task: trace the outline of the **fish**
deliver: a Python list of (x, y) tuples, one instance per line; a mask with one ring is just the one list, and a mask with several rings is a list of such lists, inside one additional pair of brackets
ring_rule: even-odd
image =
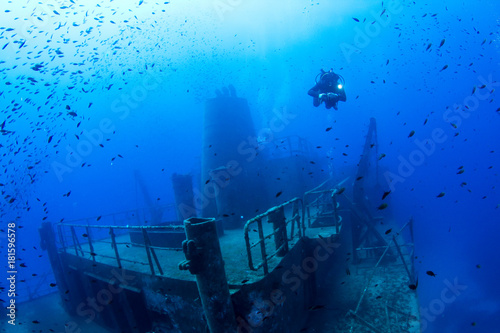
[(426, 49), (426, 51), (430, 49), (432, 45), (432, 43), (429, 43)]
[(50, 283), (49, 286), (51, 287), (55, 287), (56, 285), (56, 283)]
[(464, 173), (464, 169), (460, 169), (457, 173), (457, 174), (461, 174)]
[(38, 71), (42, 68), (45, 67), (41, 64), (36, 64), (30, 68), (33, 70)]
[(338, 195), (342, 194), (345, 190), (345, 187), (341, 187), (341, 188), (337, 190), (336, 194)]
[(445, 194), (445, 192), (442, 192), (438, 194), (437, 197), (438, 198), (440, 198), (444, 196)]
[(439, 47), (441, 47), (445, 44), (445, 40), (444, 38), (441, 42)]
[(387, 155), (383, 153), (381, 154), (380, 155), (378, 159), (379, 160), (380, 160), (386, 156)]
[(325, 131), (327, 132), (331, 130), (332, 128), (333, 127), (328, 127), (328, 129), (327, 127)]
[(358, 181), (362, 179), (363, 177), (364, 176), (360, 176), (356, 178), (356, 181)]
[(448, 65), (445, 65), (440, 71), (440, 72), (448, 68)]
[(279, 191), (275, 196), (276, 198), (280, 196), (282, 193), (282, 191)]
[(87, 238), (88, 236), (89, 235), (85, 233), (81, 235), (83, 236), (81, 237)]
[(53, 135), (51, 135), (48, 139), (48, 143), (50, 143), (52, 141)]
[(413, 130), (409, 133), (408, 138), (412, 137), (415, 133), (415, 131)]
[(98, 216), (96, 219), (96, 221), (99, 221), (102, 217), (103, 216)]
[(382, 200), (384, 200), (391, 192), (392, 191), (387, 191), (383, 193)]
[(392, 229), (392, 228), (385, 231), (385, 235), (387, 235), (391, 233), (392, 231)]
[(360, 22), (359, 19), (358, 19), (354, 17), (353, 16), (353, 20), (357, 22)]
[(416, 290), (418, 286), (418, 277), (416, 282), (409, 285), (408, 288), (410, 288), (412, 290)]
[(432, 277), (436, 277), (436, 274), (432, 271), (427, 271), (426, 274)]
[(381, 204), (377, 209), (380, 210), (386, 209), (388, 206), (388, 204), (386, 203)]
[(67, 113), (69, 116), (76, 117), (77, 115), (77, 113), (72, 111), (71, 111)]

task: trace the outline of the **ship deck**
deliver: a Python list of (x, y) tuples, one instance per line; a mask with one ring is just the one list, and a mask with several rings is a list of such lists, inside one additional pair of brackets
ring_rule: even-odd
[[(265, 275), (262, 268), (255, 270), (249, 268), (247, 252), (243, 229), (235, 229), (231, 230), (224, 230), (224, 234), (219, 239), (222, 257), (225, 263), (226, 274), (229, 285), (233, 289), (244, 284), (252, 283), (262, 279)], [(145, 246), (139, 246), (130, 242), (129, 233), (120, 235), (115, 238), (122, 268), (151, 275), (151, 270)], [(155, 275), (176, 279), (191, 281), (195, 281), (195, 276), (178, 268), (180, 262), (186, 259), (182, 249), (168, 249), (157, 247), (153, 247), (156, 255), (163, 271), (161, 275), (152, 258)], [(97, 241), (92, 241), (92, 251), (88, 242), (80, 244), (85, 259), (112, 266), (118, 267), (115, 251), (111, 244), (111, 239), (102, 239)], [(335, 226), (315, 228), (306, 228), (305, 235), (310, 238), (337, 236)], [(260, 246), (252, 248), (252, 255), (255, 267), (261, 262)], [(280, 257), (274, 256), (267, 261), (270, 272), (282, 261)], [(250, 229), (250, 240), (251, 244), (258, 240), (257, 229)], [(266, 251), (269, 255), (275, 251), (273, 242), (266, 241)], [(70, 254), (81, 256), (81, 252), (73, 247), (67, 247), (66, 252)], [(264, 235), (272, 233), (272, 226), (268, 223), (263, 224)], [(300, 238), (294, 237), (289, 243), (289, 248), (293, 247)]]

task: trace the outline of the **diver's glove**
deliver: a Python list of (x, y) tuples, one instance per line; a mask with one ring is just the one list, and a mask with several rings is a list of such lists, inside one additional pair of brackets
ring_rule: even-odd
[(327, 95), (329, 100), (338, 100), (339, 98), (339, 94), (333, 93), (328, 93)]

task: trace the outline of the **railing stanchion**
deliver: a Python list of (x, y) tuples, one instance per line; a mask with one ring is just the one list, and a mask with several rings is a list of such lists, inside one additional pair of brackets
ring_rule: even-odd
[(268, 273), (268, 267), (266, 251), (265, 246), (264, 236), (262, 226), (262, 220), (260, 219), (257, 220), (258, 227), (258, 231), (260, 242), (261, 253), (263, 260), (263, 264), (264, 274), (267, 275)]
[(86, 232), (88, 241), (91, 254), (93, 261), (95, 261), (95, 253), (90, 232), (88, 225), (86, 228)]
[(117, 246), (114, 232), (112, 227), (110, 227), (110, 233), (109, 231), (111, 238), (112, 242), (112, 246), (114, 249), (115, 254), (117, 261), (118, 267), (121, 268), (123, 268), (122, 267), (119, 255)]
[(143, 238), (147, 255), (149, 264), (151, 271), (152, 275), (155, 275), (154, 267), (152, 261), (149, 244), (148, 239), (149, 241), (148, 235), (147, 237), (147, 232), (145, 228), (142, 228), (142, 230)]

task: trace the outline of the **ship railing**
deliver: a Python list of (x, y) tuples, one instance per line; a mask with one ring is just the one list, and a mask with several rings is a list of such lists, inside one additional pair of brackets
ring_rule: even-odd
[[(269, 271), (269, 260), (276, 256), (284, 256), (288, 251), (290, 242), (305, 235), (304, 224), (304, 209), (303, 200), (299, 198), (294, 198), (280, 205), (276, 206), (261, 214), (247, 221), (244, 227), (244, 230), (249, 269), (256, 271), (263, 267), (264, 273), (267, 275)], [(255, 264), (252, 255), (252, 249), (259, 245), (262, 259), (259, 264)], [(275, 246), (270, 254), (266, 253), (270, 250), (266, 247), (266, 240), (274, 239)], [(259, 239), (251, 244), (250, 237), (250, 231), (257, 231)], [(265, 234), (264, 221), (273, 224), (272, 232)], [(256, 224), (257, 230), (252, 229)], [(288, 228), (290, 231), (288, 235)]]
[[(411, 219), (393, 235), (391, 240), (385, 247), (372, 247), (378, 250), (383, 248), (384, 250), (370, 272), (364, 286), (357, 304), (354, 310), (349, 310), (347, 315), (357, 320), (362, 325), (369, 328), (374, 332), (382, 332), (374, 323), (370, 323), (367, 318), (361, 317), (360, 312), (361, 305), (368, 290), (372, 287), (372, 280), (381, 264), (391, 248), (395, 247), (408, 276), (408, 284), (410, 289), (414, 290), (417, 288), (418, 282), (415, 277), (414, 270), (414, 258), (413, 235), (413, 218), (409, 218)], [(406, 330), (410, 327), (409, 320), (411, 317), (411, 313), (407, 313), (401, 312), (401, 310), (390, 306), (386, 303), (385, 313), (386, 315), (386, 328), (383, 332), (391, 332), (391, 328), (396, 325), (389, 320), (389, 309), (402, 314), (407, 318), (406, 324), (407, 324)], [(408, 227), (411, 233), (412, 243), (410, 244), (400, 244), (397, 239), (402, 238), (402, 232)], [(410, 247), (410, 254), (405, 255), (401, 249), (405, 247)], [(349, 332), (354, 332), (354, 320), (351, 324)], [(404, 258), (409, 258), (409, 263), (408, 261)]]
[[(150, 207), (145, 207), (133, 209), (115, 213), (106, 214), (90, 217), (65, 221), (61, 221), (56, 225), (94, 225), (130, 226), (151, 225), (157, 225), (164, 221), (174, 220), (176, 216), (175, 209), (175, 205), (169, 204)], [(64, 243), (61, 239), (61, 234), (65, 239), (69, 239), (73, 237), (69, 228), (63, 228), (59, 230), (58, 226), (58, 232), (60, 236), (56, 241), (59, 248), (63, 247)], [(95, 229), (93, 233), (93, 240), (102, 240), (109, 239), (110, 236), (107, 230), (101, 230)], [(115, 232), (115, 236), (120, 236), (127, 233), (128, 231), (124, 229), (117, 229)]]
[(65, 221), (61, 221), (60, 224), (94, 224), (98, 221), (98, 224), (106, 224), (118, 226), (133, 225), (141, 225), (148, 224), (153, 225), (158, 224), (162, 221), (171, 220), (175, 219), (176, 215), (176, 208), (174, 204), (168, 204), (164, 205), (161, 205), (149, 207), (144, 207), (123, 211), (116, 213), (105, 214), (98, 216), (84, 218)]
[[(134, 264), (149, 265), (152, 275), (156, 275), (155, 266), (161, 276), (163, 274), (163, 270), (160, 264), (156, 251), (180, 251), (183, 249), (177, 248), (160, 247), (152, 245), (150, 235), (154, 233), (163, 233), (181, 230), (184, 230), (184, 225), (139, 226), (127, 225), (122, 226), (112, 225), (98, 225), (69, 223), (58, 223), (57, 228), (60, 246), (60, 250), (86, 259), (91, 259), (95, 262), (99, 259), (116, 261), (118, 268), (122, 268), (123, 262), (126, 262)], [(119, 249), (130, 246), (137, 247), (143, 247), (147, 256), (148, 262), (136, 260), (121, 255)], [(139, 243), (130, 241), (125, 241), (123, 238), (117, 239), (117, 235), (129, 233), (132, 231), (142, 233), (143, 243)], [(114, 251), (114, 255), (107, 255), (108, 251), (102, 248), (108, 244)], [(97, 239), (93, 236), (97, 234), (102, 236), (105, 232), (108, 238)]]
[(305, 219), (308, 228), (311, 228), (314, 221), (321, 219), (333, 221), (333, 226), (335, 226), (336, 233), (339, 234), (342, 220), (342, 217), (339, 213), (340, 209), (340, 205), (337, 198), (345, 191), (341, 186), (348, 178), (347, 178), (335, 186), (324, 189), (331, 184), (331, 180), (329, 179), (315, 188), (309, 191), (304, 194)]

